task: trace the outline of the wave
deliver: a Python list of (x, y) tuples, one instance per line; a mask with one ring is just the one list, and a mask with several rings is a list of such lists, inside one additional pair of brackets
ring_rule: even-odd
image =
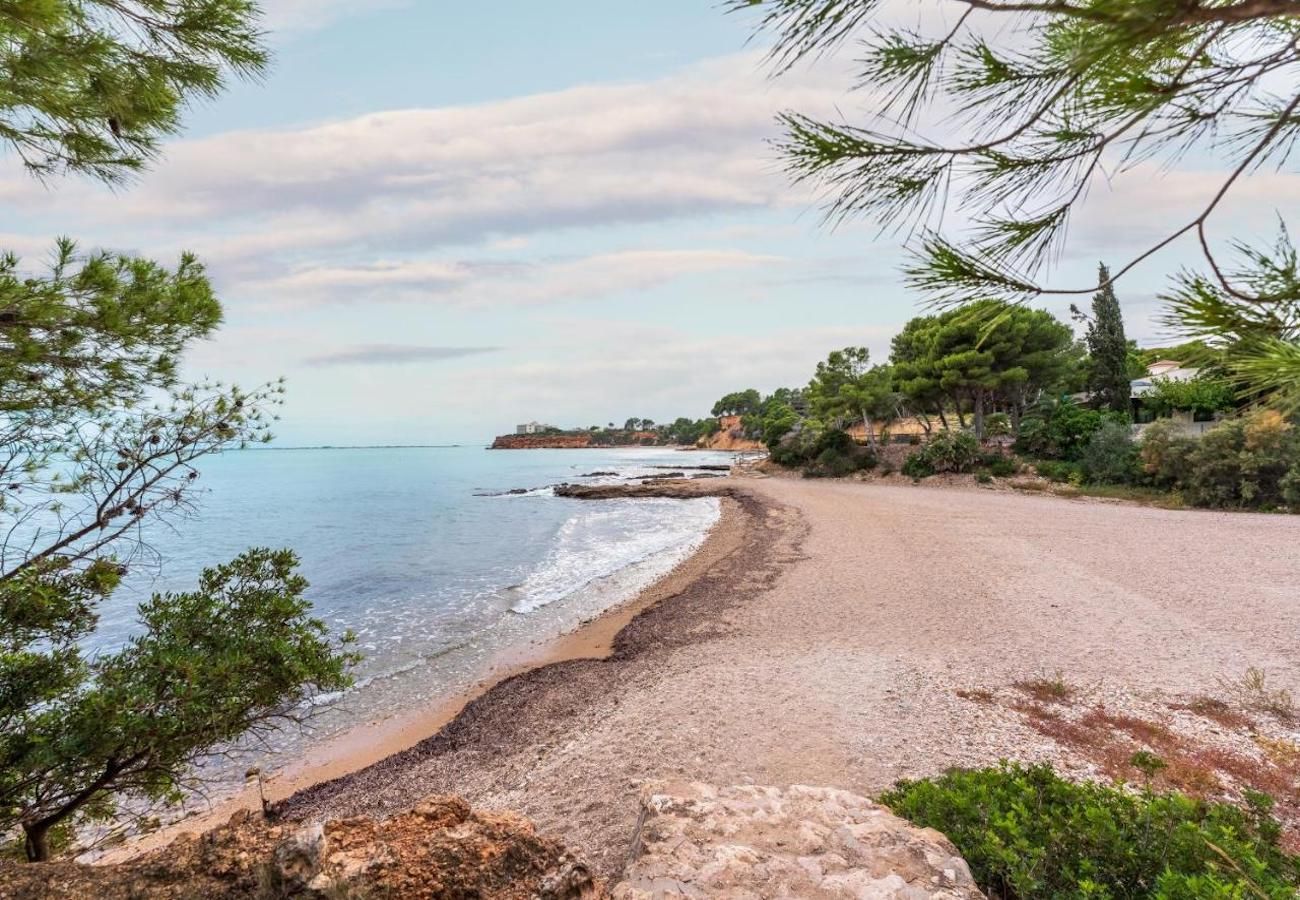
[(527, 613), (572, 595), (592, 584), (655, 557), (661, 557), (674, 564), (698, 547), (718, 517), (720, 508), (716, 499), (641, 499), (633, 501), (603, 501), (597, 505), (588, 505), (569, 518), (558, 531), (553, 546), (537, 567), (511, 591), (516, 598), (511, 610), (517, 613)]

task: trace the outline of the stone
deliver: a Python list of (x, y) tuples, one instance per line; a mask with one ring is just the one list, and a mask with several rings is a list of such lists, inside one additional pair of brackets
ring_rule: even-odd
[(967, 900), (984, 897), (956, 848), (939, 832), (914, 826), (866, 798), (839, 789), (796, 785), (786, 789), (756, 786), (716, 787), (697, 783), (651, 785), (642, 793), (642, 812), (623, 879), (613, 889), (614, 900), (658, 900), (662, 898), (852, 898), (859, 900)]
[(275, 847), (272, 856), (272, 865), (278, 885), (289, 891), (301, 890), (307, 887), (320, 872), (325, 858), (327, 843), (323, 823), (312, 823), (294, 832)]

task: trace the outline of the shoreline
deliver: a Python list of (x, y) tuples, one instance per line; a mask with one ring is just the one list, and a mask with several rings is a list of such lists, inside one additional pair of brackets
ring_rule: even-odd
[(165, 846), (183, 834), (204, 832), (225, 823), (240, 810), (260, 810), (262, 795), (273, 809), (301, 793), (340, 781), (436, 738), (472, 706), (506, 682), (561, 663), (608, 660), (617, 653), (620, 633), (640, 615), (683, 591), (732, 550), (747, 523), (726, 478), (702, 479), (698, 488), (688, 482), (671, 482), (634, 496), (665, 496), (684, 499), (716, 497), (720, 500), (719, 517), (698, 547), (678, 564), (632, 596), (562, 634), (508, 649), (495, 659), (483, 678), (430, 704), (380, 720), (354, 726), (287, 764), (283, 769), (263, 781), (261, 794), (255, 781), (215, 803), (208, 810), (190, 814), (151, 833), (135, 836), (116, 846), (108, 847), (94, 861), (95, 865), (120, 863)]

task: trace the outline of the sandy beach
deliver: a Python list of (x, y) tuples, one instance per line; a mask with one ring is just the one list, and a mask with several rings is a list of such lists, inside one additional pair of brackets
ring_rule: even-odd
[(611, 875), (621, 867), (637, 811), (637, 789), (646, 782), (678, 778), (718, 783), (825, 784), (871, 794), (904, 777), (931, 775), (951, 766), (991, 764), (1001, 758), (1046, 759), (1087, 772), (1088, 760), (1052, 739), (1024, 702), (1001, 702), (1015, 682), (1050, 676), (1069, 683), (1093, 708), (1134, 709), (1168, 717), (1182, 699), (1211, 694), (1251, 667), (1268, 673), (1277, 689), (1300, 690), (1300, 517), (1180, 511), (989, 490), (771, 478), (734, 478), (695, 485), (694, 490), (730, 494), (722, 524), (697, 555), (633, 603), (587, 627), (479, 695), (445, 725), (432, 713), (421, 721), (428, 738), (389, 756), (412, 732), (382, 732), (347, 767), (383, 756), (366, 769), (298, 791), (280, 806), (290, 818), (390, 813), (433, 793), (460, 793), (476, 806), (520, 810)]

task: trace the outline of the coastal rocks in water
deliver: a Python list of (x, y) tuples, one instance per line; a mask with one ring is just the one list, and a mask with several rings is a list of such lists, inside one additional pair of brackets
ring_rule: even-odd
[(870, 898), (874, 900), (961, 900), (982, 897), (965, 862), (945, 837), (934, 830), (917, 828), (863, 797), (833, 788), (794, 786), (786, 790), (754, 786), (719, 788), (701, 784), (654, 786), (643, 794), (641, 817), (624, 878), (613, 890), (615, 900), (724, 897)]
[(230, 823), (198, 837), (184, 835), (168, 847), (118, 865), (91, 866), (62, 862), (34, 865), (0, 861), (0, 898), (58, 900), (142, 900), (229, 900), (252, 897), (332, 898), (337, 897), (390, 897), (417, 900), (450, 897), (475, 897), (499, 900), (596, 900), (604, 895), (586, 867), (552, 839), (539, 836), (530, 822), (512, 814), (476, 812), (457, 797), (431, 797), (411, 810), (384, 820), (357, 817), (317, 824), (271, 825), (245, 811), (234, 816)]
[(635, 484), (612, 484), (584, 485), (565, 483), (554, 486), (554, 494), (558, 497), (594, 500), (632, 498), (668, 498), (689, 499), (701, 497), (731, 495), (735, 490), (727, 477), (714, 479), (689, 479), (679, 478), (647, 479)]
[(609, 477), (616, 477), (620, 473), (613, 471), (595, 471), (578, 476), (584, 478)]

